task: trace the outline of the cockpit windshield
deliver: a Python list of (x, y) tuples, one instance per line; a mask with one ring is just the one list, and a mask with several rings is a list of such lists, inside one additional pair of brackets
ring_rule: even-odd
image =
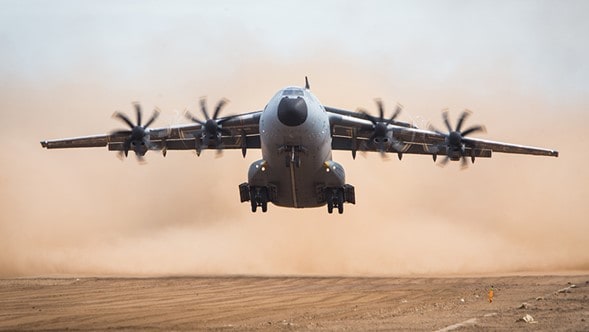
[(287, 88), (289, 89), (285, 89), (282, 94), (284, 96), (304, 96), (304, 93), (302, 89), (292, 88)]

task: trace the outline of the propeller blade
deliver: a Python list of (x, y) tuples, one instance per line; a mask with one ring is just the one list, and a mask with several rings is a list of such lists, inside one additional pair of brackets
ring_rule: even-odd
[(456, 130), (456, 131), (460, 132), (462, 126), (464, 121), (471, 113), (471, 111), (467, 110), (465, 110), (461, 115), (457, 123)]
[(234, 115), (229, 115), (231, 116), (227, 116), (222, 119), (218, 120), (217, 123), (218, 125), (222, 125), (223, 123), (236, 117), (238, 116)]
[(127, 124), (131, 129), (135, 127), (135, 126), (128, 117), (124, 114), (118, 111), (113, 114), (114, 119), (115, 118), (117, 118), (121, 120)]
[(453, 131), (449, 121), (447, 108), (446, 110), (443, 110), (442, 115), (444, 122), (448, 130), (448, 132), (452, 132)]
[(229, 101), (225, 99), (221, 99), (218, 103), (216, 107), (213, 115), (213, 119), (215, 120), (217, 119), (220, 112), (223, 107), (223, 106)]
[(366, 119), (373, 123), (373, 125), (376, 125), (378, 121), (377, 120), (376, 118), (375, 118), (371, 115), (364, 109), (358, 109), (359, 112), (363, 114)]
[(390, 123), (396, 119), (398, 117), (402, 110), (402, 105), (398, 104), (397, 105), (394, 114), (392, 116), (390, 121), (388, 122)]
[(463, 136), (466, 136), (473, 133), (478, 132), (486, 132), (486, 128), (483, 126), (478, 125), (476, 126), (471, 127), (460, 134)]
[(468, 162), (467, 158), (463, 156), (461, 159), (461, 169), (464, 170), (468, 168)]
[(160, 110), (157, 108), (155, 108), (153, 113), (151, 117), (148, 121), (143, 127), (145, 129), (151, 125), (158, 117), (160, 113)]
[(379, 115), (379, 119), (382, 121), (384, 118), (384, 107), (383, 103), (381, 99), (375, 99), (375, 101), (378, 107)]
[(434, 126), (432, 124), (428, 124), (428, 130), (435, 132), (438, 134), (445, 136), (447, 135), (447, 134), (440, 131)]
[(122, 135), (126, 136), (131, 134), (133, 132), (130, 130), (116, 130), (111, 132), (111, 135), (119, 135), (124, 136)]
[(200, 101), (201, 110), (203, 114), (204, 115), (206, 120), (210, 120), (210, 117), (207, 111), (206, 100), (205, 98), (201, 98)]
[(190, 120), (203, 126), (205, 125), (205, 122), (200, 121), (200, 120), (195, 117), (188, 111), (187, 110), (184, 114), (186, 118)]
[(441, 160), (439, 164), (438, 165), (442, 167), (447, 166), (445, 165), (449, 162), (450, 158), (451, 157), (445, 156), (445, 158)]
[(387, 122), (387, 125), (389, 125), (393, 123), (393, 122), (400, 113), (402, 109), (402, 107), (398, 104), (396, 108), (394, 113), (393, 114)]
[(135, 111), (136, 109), (137, 122), (137, 126), (141, 126), (142, 115), (141, 106), (140, 107), (139, 103), (134, 103)]

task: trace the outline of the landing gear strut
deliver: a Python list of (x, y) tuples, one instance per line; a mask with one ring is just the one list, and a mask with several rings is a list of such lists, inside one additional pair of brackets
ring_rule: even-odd
[(267, 212), (268, 201), (269, 201), (268, 191), (266, 187), (250, 187), (250, 196), (251, 206), (252, 212), (256, 212), (258, 207), (262, 207), (262, 212)]
[(269, 189), (266, 187), (249, 186), (249, 183), (243, 183), (239, 186), (241, 202), (251, 201), (251, 208), (252, 212), (256, 212), (258, 207), (262, 207), (262, 212), (267, 212), (268, 204), (270, 200), (270, 196)]
[(328, 189), (327, 196), (327, 203), (328, 213), (331, 214), (333, 213), (333, 208), (337, 208), (339, 214), (343, 214), (344, 208), (344, 197), (343, 190), (341, 189)]
[(324, 189), (324, 194), (325, 200), (327, 204), (328, 213), (332, 214), (334, 209), (337, 208), (339, 214), (343, 214), (344, 210), (344, 203), (350, 203), (355, 204), (355, 198), (354, 187), (350, 185), (344, 185), (343, 187), (327, 188)]

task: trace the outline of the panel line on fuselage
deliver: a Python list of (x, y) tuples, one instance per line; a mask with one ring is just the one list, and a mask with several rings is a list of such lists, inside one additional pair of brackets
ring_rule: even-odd
[(290, 167), (291, 183), (291, 188), (292, 194), (293, 204), (295, 208), (298, 208), (298, 202), (296, 190), (296, 185), (295, 168), (294, 161), (293, 163), (291, 159)]
[[(288, 87), (276, 93), (267, 104), (260, 118), (260, 136), (262, 156), (268, 167), (264, 181), (257, 182), (253, 185), (264, 186), (271, 182), (276, 189), (273, 204), (298, 208), (314, 207), (324, 205), (316, 188), (325, 183), (330, 174), (319, 172), (325, 162), (331, 160), (331, 139), (329, 127), (329, 119), (319, 101), (309, 91), (295, 87)], [(289, 98), (290, 102), (283, 102), (284, 98)], [(301, 124), (294, 120), (302, 120)]]

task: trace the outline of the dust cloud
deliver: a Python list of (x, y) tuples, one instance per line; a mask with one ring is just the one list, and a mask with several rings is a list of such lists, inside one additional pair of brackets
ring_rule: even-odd
[(352, 109), (361, 106), (374, 110), (372, 97), (382, 96), (390, 107), (397, 101), (405, 104), (404, 120), (427, 119), (440, 126), (439, 109), (451, 105), (454, 118), (464, 106), (476, 110), (469, 123), (486, 123), (490, 138), (560, 149), (560, 159), (497, 155), (491, 160), (481, 160), (464, 172), (455, 163), (439, 169), (428, 157), (406, 156), (401, 163), (395, 157), (384, 161), (377, 155), (360, 156), (354, 161), (348, 153), (336, 152), (333, 157), (346, 167), (348, 181), (357, 187), (357, 206), (348, 206), (345, 215), (329, 215), (322, 209), (296, 210), (270, 207), (268, 214), (252, 214), (247, 204), (239, 204), (237, 185), (246, 180), (247, 166), (261, 154), (252, 150), (244, 160), (238, 151), (226, 151), (222, 159), (207, 151), (198, 159), (193, 152), (170, 152), (166, 158), (150, 151), (147, 165), (140, 165), (131, 157), (122, 162), (104, 149), (89, 150), (47, 151), (40, 148), (38, 140), (105, 132), (121, 125), (107, 117), (116, 109), (131, 112), (130, 97), (110, 90), (107, 82), (91, 87), (62, 85), (31, 91), (12, 86), (2, 92), (3, 128), (1, 166), (0, 275), (5, 276), (59, 275), (182, 275), (205, 274), (303, 275), (428, 275), (571, 271), (589, 269), (588, 225), (586, 204), (588, 175), (582, 137), (586, 115), (580, 110), (587, 105), (571, 103), (558, 106), (580, 111), (577, 118), (561, 118), (541, 96), (513, 95), (501, 100), (469, 97), (453, 87), (437, 89), (398, 88), (401, 83), (378, 75), (378, 66), (355, 69), (336, 61), (311, 60), (283, 66), (254, 61), (227, 80), (208, 78), (201, 83), (159, 93), (147, 90), (144, 94), (146, 112), (155, 104), (164, 110), (158, 126), (182, 121), (177, 115), (186, 107), (194, 111), (200, 94), (207, 93), (211, 100), (227, 96), (231, 101), (226, 114), (260, 109), (275, 91), (285, 85), (301, 84), (304, 74), (310, 75), (313, 90), (325, 104)]

